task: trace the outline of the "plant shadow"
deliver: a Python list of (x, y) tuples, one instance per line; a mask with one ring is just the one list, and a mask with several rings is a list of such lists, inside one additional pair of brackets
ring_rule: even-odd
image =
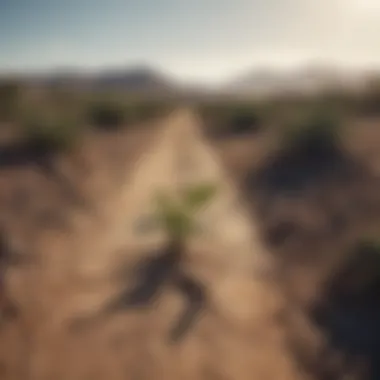
[[(206, 303), (205, 289), (203, 285), (186, 273), (181, 267), (180, 257), (175, 250), (169, 248), (158, 252), (157, 256), (145, 260), (136, 266), (135, 273), (136, 281), (131, 290), (129, 287), (114, 299), (109, 302), (95, 318), (98, 322), (115, 313), (125, 312), (132, 309), (146, 310), (158, 302), (165, 290), (169, 287), (179, 292), (186, 299), (186, 306), (174, 325), (170, 330), (168, 338), (170, 342), (175, 343), (181, 341), (194, 324), (196, 320)], [(72, 323), (71, 327), (75, 330), (81, 329), (84, 323), (86, 324), (87, 320), (79, 320)]]
[(162, 292), (164, 288), (173, 278), (179, 267), (179, 263), (174, 250), (167, 249), (162, 252), (158, 252), (158, 256), (147, 259), (137, 265), (134, 274), (136, 285), (131, 289), (125, 290), (117, 299), (113, 300), (107, 308), (107, 312), (113, 312), (125, 309), (144, 307), (155, 302)]
[(180, 341), (196, 322), (197, 319), (200, 313), (204, 310), (206, 302), (205, 291), (204, 286), (182, 272), (177, 275), (175, 284), (180, 291), (187, 300), (187, 306), (184, 310), (177, 323), (170, 332), (170, 339), (172, 342), (176, 342)]

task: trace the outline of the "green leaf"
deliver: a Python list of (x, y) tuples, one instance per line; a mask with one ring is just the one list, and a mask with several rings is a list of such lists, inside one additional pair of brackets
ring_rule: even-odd
[(166, 194), (162, 193), (157, 194), (155, 199), (156, 209), (156, 218), (161, 226), (171, 238), (180, 239), (185, 239), (190, 235), (200, 230), (200, 228), (197, 224), (194, 213), (211, 200), (215, 194), (217, 189), (216, 186), (209, 184), (204, 184), (185, 189), (182, 194), (182, 198), (180, 199), (170, 197)]
[(194, 222), (190, 216), (181, 210), (175, 210), (175, 211), (167, 214), (165, 222), (167, 230), (168, 230), (170, 235), (177, 238), (183, 238), (188, 236), (192, 231)]
[(168, 235), (174, 238), (184, 238), (191, 233), (194, 229), (194, 222), (192, 217), (187, 211), (183, 205), (173, 199), (171, 199), (166, 195), (161, 193), (157, 195), (156, 200), (156, 207), (157, 219)]
[(183, 191), (183, 197), (184, 205), (192, 211), (196, 211), (200, 209), (208, 203), (216, 195), (217, 191), (217, 186), (213, 184), (205, 184), (189, 187)]

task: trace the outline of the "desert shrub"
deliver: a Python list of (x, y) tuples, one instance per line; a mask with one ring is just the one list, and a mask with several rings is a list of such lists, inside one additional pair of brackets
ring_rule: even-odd
[(50, 109), (33, 109), (35, 110), (24, 111), (20, 124), (21, 132), (21, 137), (26, 147), (34, 151), (42, 154), (46, 153), (65, 152), (74, 148), (79, 143), (82, 131), (80, 121), (75, 115), (67, 114)]
[(352, 247), (337, 276), (334, 280), (331, 287), (339, 294), (349, 294), (351, 295), (358, 294), (362, 295), (374, 292), (374, 293), (378, 294), (380, 283), (380, 240), (375, 237), (369, 237), (367, 236), (357, 241)]
[(355, 246), (355, 251), (359, 251), (362, 255), (366, 255), (367, 253), (370, 255), (376, 255), (379, 259), (380, 261), (380, 239), (375, 237), (368, 237), (368, 236), (359, 240)]
[(375, 116), (380, 115), (380, 78), (373, 78), (369, 83), (364, 93), (359, 100), (359, 112), (362, 114)]
[(336, 154), (340, 151), (340, 142), (341, 124), (339, 115), (327, 108), (323, 107), (316, 107), (315, 109), (307, 110), (296, 115), (293, 120), (288, 122), (284, 127), (282, 131), (281, 141), (282, 151), (300, 158), (326, 158)]
[(81, 114), (81, 118), (85, 109), (86, 103), (85, 99), (85, 95), (77, 91), (61, 88), (54, 88), (48, 90), (46, 95), (47, 97), (47, 101), (52, 107), (61, 109), (67, 112)]
[(96, 127), (108, 130), (113, 130), (125, 126), (130, 126), (141, 122), (153, 120), (159, 117), (165, 116), (173, 108), (169, 102), (150, 100), (126, 100), (119, 98), (110, 98), (107, 100), (92, 102), (88, 108), (88, 116), (91, 123)]
[(266, 194), (270, 191), (277, 193), (288, 192), (292, 193), (300, 191), (328, 178), (344, 176), (352, 170), (352, 160), (343, 148), (343, 144), (341, 140), (342, 122), (341, 116), (328, 108), (318, 106), (304, 109), (299, 109), (280, 127), (277, 147), (255, 172), (247, 180), (247, 186), (254, 186)]
[(0, 120), (4, 121), (8, 121), (12, 120), (17, 112), (17, 108), (20, 97), (21, 89), (18, 83), (14, 81), (8, 80), (0, 82)]
[(227, 115), (226, 124), (230, 127), (232, 132), (239, 133), (245, 133), (255, 131), (259, 128), (261, 122), (261, 118), (258, 110), (252, 106), (238, 106), (230, 109)]
[(331, 110), (332, 109), (339, 113), (348, 117), (353, 116), (357, 113), (358, 109), (358, 102), (359, 98), (358, 94), (341, 89), (337, 88), (338, 89), (331, 89), (323, 93), (319, 100), (323, 104)]
[(96, 127), (107, 130), (111, 130), (115, 129), (119, 127), (125, 122), (127, 117), (126, 112), (125, 106), (120, 102), (108, 100), (109, 101), (97, 101), (92, 103), (88, 106), (88, 110), (87, 114), (90, 122), (92, 124)]
[(263, 114), (262, 109), (257, 105), (252, 103), (245, 104), (232, 102), (234, 103), (222, 103), (201, 105), (199, 109), (201, 115), (204, 119), (209, 129), (213, 134), (228, 135), (237, 135), (255, 132), (261, 128), (263, 120)]
[(166, 115), (172, 108), (169, 103), (164, 102), (160, 101), (143, 101), (137, 104), (133, 104), (130, 106), (134, 111), (130, 113), (133, 113), (136, 121), (146, 121), (153, 120), (159, 117)]

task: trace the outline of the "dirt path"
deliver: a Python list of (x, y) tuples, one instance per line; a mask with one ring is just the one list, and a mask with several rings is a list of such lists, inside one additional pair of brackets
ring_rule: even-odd
[[(0, 343), (4, 352), (3, 379), (61, 380), (86, 379), (228, 379), (307, 379), (288, 349), (286, 331), (279, 319), (286, 302), (268, 279), (272, 265), (236, 191), (221, 169), (215, 155), (199, 133), (199, 121), (189, 110), (180, 110), (170, 116), (157, 140), (136, 164), (133, 172), (113, 195), (98, 202), (96, 217), (79, 213), (74, 216), (75, 228), (70, 234), (57, 232), (45, 236), (40, 253), (42, 260), (26, 274), (15, 275), (12, 281), (18, 282), (18, 288), (29, 292), (20, 296), (24, 301), (23, 312), (19, 319), (4, 328)], [(188, 302), (183, 294), (169, 284), (161, 294), (142, 307), (123, 306), (112, 313), (104, 314), (105, 306), (114, 298), (132, 288), (137, 266), (142, 262), (157, 256), (157, 251), (166, 241), (161, 232), (148, 234), (141, 231), (140, 218), (150, 216), (152, 198), (156, 190), (176, 191), (183, 182), (196, 182), (200, 180), (218, 181), (221, 189), (217, 198), (202, 214), (200, 219), (205, 232), (190, 242), (184, 270), (203, 285), (207, 300), (198, 312), (191, 315), (181, 315)], [(173, 327), (183, 322), (186, 326), (182, 339), (174, 343), (168, 338)], [(10, 350), (4, 345), (7, 339), (21, 342)]]

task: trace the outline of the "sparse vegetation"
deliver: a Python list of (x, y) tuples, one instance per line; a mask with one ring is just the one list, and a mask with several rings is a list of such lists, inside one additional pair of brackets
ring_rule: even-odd
[(237, 134), (243, 133), (247, 133), (255, 131), (259, 128), (261, 122), (261, 118), (258, 111), (254, 107), (240, 106), (231, 110), (229, 115), (226, 121), (227, 124), (231, 125), (231, 130)]
[(17, 111), (17, 108), (19, 104), (21, 88), (17, 82), (11, 80), (7, 80), (0, 83), (0, 121), (12, 121), (16, 115)]
[(213, 104), (207, 104), (200, 107), (200, 112), (208, 126), (211, 130), (213, 134), (229, 136), (238, 135), (256, 132), (261, 128), (264, 120), (264, 114), (261, 108), (253, 102), (249, 103), (232, 102), (225, 104), (221, 103)]
[(166, 251), (166, 255), (170, 260), (173, 270), (171, 273), (174, 284), (183, 294), (188, 299), (189, 305), (182, 318), (172, 330), (170, 336), (173, 341), (178, 341), (185, 332), (188, 327), (190, 315), (192, 320), (196, 320), (196, 314), (202, 310), (207, 299), (203, 286), (198, 280), (193, 278), (180, 267), (186, 251), (186, 245), (191, 235), (200, 231), (202, 227), (197, 220), (197, 213), (211, 202), (217, 191), (217, 187), (212, 184), (201, 184), (184, 188), (179, 197), (170, 197), (166, 194), (159, 194), (156, 199), (156, 218), (159, 226), (163, 228), (168, 238), (168, 243)]
[(380, 78), (375, 77), (371, 80), (367, 87), (365, 94), (361, 97), (360, 105), (361, 113), (364, 113), (365, 115), (376, 116), (380, 114)]
[(146, 121), (153, 120), (156, 118), (161, 117), (165, 115), (170, 111), (172, 107), (169, 102), (159, 101), (141, 101), (133, 104), (129, 107), (134, 111), (130, 112), (135, 115), (136, 121)]
[(380, 261), (380, 240), (379, 238), (369, 237), (365, 237), (358, 242), (355, 248), (356, 251), (360, 251), (361, 253), (366, 252), (373, 254), (378, 256)]
[(107, 130), (112, 130), (117, 128), (121, 126), (126, 120), (126, 115), (125, 108), (121, 102), (112, 101), (108, 100), (109, 101), (98, 101), (93, 103), (88, 106), (88, 116), (90, 123), (99, 128)]
[(380, 242), (378, 238), (370, 237), (364, 237), (356, 242), (348, 253), (339, 271), (330, 284), (330, 291), (334, 297), (340, 297), (349, 295), (356, 297), (361, 297), (372, 296), (378, 294), (380, 283)]
[(305, 158), (314, 158), (325, 159), (336, 155), (341, 149), (340, 143), (341, 123), (338, 115), (327, 108), (322, 108), (318, 107), (310, 111), (309, 110), (296, 116), (292, 121), (284, 126), (282, 133), (281, 142), (282, 146), (281, 149), (283, 154), (288, 154), (297, 157), (301, 160)]
[(270, 157), (262, 162), (262, 166), (248, 178), (247, 186), (253, 183), (265, 193), (269, 191), (281, 194), (285, 192), (300, 190), (318, 182), (329, 176), (340, 172), (344, 175), (352, 170), (350, 161), (345, 153), (341, 139), (342, 127), (340, 117), (327, 108), (319, 107), (298, 110), (297, 114), (292, 114), (289, 120), (281, 128), (276, 130), (279, 135), (277, 146), (271, 153)]
[(142, 122), (152, 120), (158, 117), (164, 116), (171, 108), (170, 104), (160, 101), (124, 100), (120, 97), (115, 99), (113, 98), (92, 102), (91, 101), (88, 107), (88, 117), (91, 123), (96, 127), (108, 130), (113, 130), (120, 128), (124, 125), (128, 126)]
[(209, 184), (203, 184), (197, 186), (185, 188), (182, 193), (179, 199), (172, 199), (165, 194), (160, 194), (156, 199), (156, 218), (160, 227), (164, 229), (171, 241), (182, 244), (191, 234), (200, 228), (196, 221), (196, 214), (200, 209), (208, 204), (216, 194), (217, 190), (216, 186)]
[[(363, 219), (369, 219), (369, 208), (375, 219), (377, 196), (372, 203), (363, 201), (377, 185), (369, 179), (365, 185), (365, 174), (340, 181), (338, 177), (340, 168), (328, 176), (319, 176), (321, 166), (328, 170), (337, 156), (342, 154), (342, 123), (335, 110), (344, 111), (346, 115), (351, 115), (348, 105), (358, 100), (333, 94), (330, 98), (318, 99), (281, 99), (277, 103), (237, 102), (222, 104), (207, 104), (201, 107), (203, 114), (217, 133), (222, 133), (228, 136), (251, 134), (254, 138), (242, 144), (237, 138), (230, 146), (228, 140), (220, 144), (221, 149), (233, 147), (226, 155), (227, 159), (246, 161), (237, 175), (257, 174), (263, 166), (272, 186), (256, 192), (257, 188), (251, 187), (249, 195), (258, 206), (263, 230), (272, 231), (272, 239), (267, 239), (268, 246), (273, 249), (273, 257), (278, 251), (284, 272), (284, 286), (294, 287), (308, 293), (307, 288), (315, 288), (313, 281), (322, 281), (320, 273), (327, 273), (330, 265), (325, 257), (336, 258), (341, 247), (337, 235), (348, 241), (350, 232), (365, 229)], [(28, 148), (40, 152), (65, 152), (73, 148), (79, 140), (86, 122), (90, 119), (94, 127), (110, 130), (137, 125), (141, 121), (148, 121), (164, 114), (170, 107), (170, 103), (162, 101), (124, 98), (120, 95), (106, 99), (98, 94), (88, 94), (82, 99), (61, 92), (55, 94), (54, 99), (46, 96), (42, 105), (23, 110), (19, 125), (23, 140)], [(169, 242), (162, 252), (174, 259), (151, 264), (152, 271), (148, 273), (146, 282), (153, 283), (157, 272), (164, 272), (163, 267), (183, 260), (188, 240), (203, 229), (197, 213), (212, 201), (217, 189), (212, 185), (200, 185), (184, 189), (180, 195), (159, 194), (155, 200), (154, 228), (163, 231)], [(346, 292), (350, 297), (353, 288), (366, 286), (375, 279), (379, 270), (380, 246), (377, 238), (368, 238), (355, 244), (356, 260), (349, 275)], [(196, 280), (187, 278), (174, 267), (161, 276), (166, 280), (172, 273), (193, 289), (199, 287)], [(376, 132), (374, 128), (365, 130), (362, 136), (365, 155), (367, 139), (372, 139)], [(96, 136), (97, 148), (103, 149), (103, 141), (113, 145), (114, 138), (107, 139), (101, 134)], [(279, 150), (274, 152), (264, 144), (275, 142), (279, 136)], [(302, 275), (297, 274), (300, 260), (304, 266)], [(83, 110), (88, 120), (82, 120), (77, 110)], [(240, 154), (240, 147), (248, 152), (254, 151), (253, 155)], [(257, 175), (252, 182), (255, 186), (261, 186)], [(286, 280), (291, 277), (290, 286)]]
[(364, 282), (371, 287), (371, 286), (375, 285), (380, 286), (380, 239), (376, 237), (367, 237), (360, 240), (354, 248), (354, 252), (355, 252), (359, 260), (357, 269), (360, 269), (359, 264), (361, 262), (361, 267), (367, 268), (367, 272), (362, 274)]
[(67, 114), (51, 109), (43, 109), (25, 110), (20, 122), (21, 137), (28, 148), (40, 153), (66, 152), (74, 148), (79, 141), (82, 132), (80, 120), (76, 115)]

